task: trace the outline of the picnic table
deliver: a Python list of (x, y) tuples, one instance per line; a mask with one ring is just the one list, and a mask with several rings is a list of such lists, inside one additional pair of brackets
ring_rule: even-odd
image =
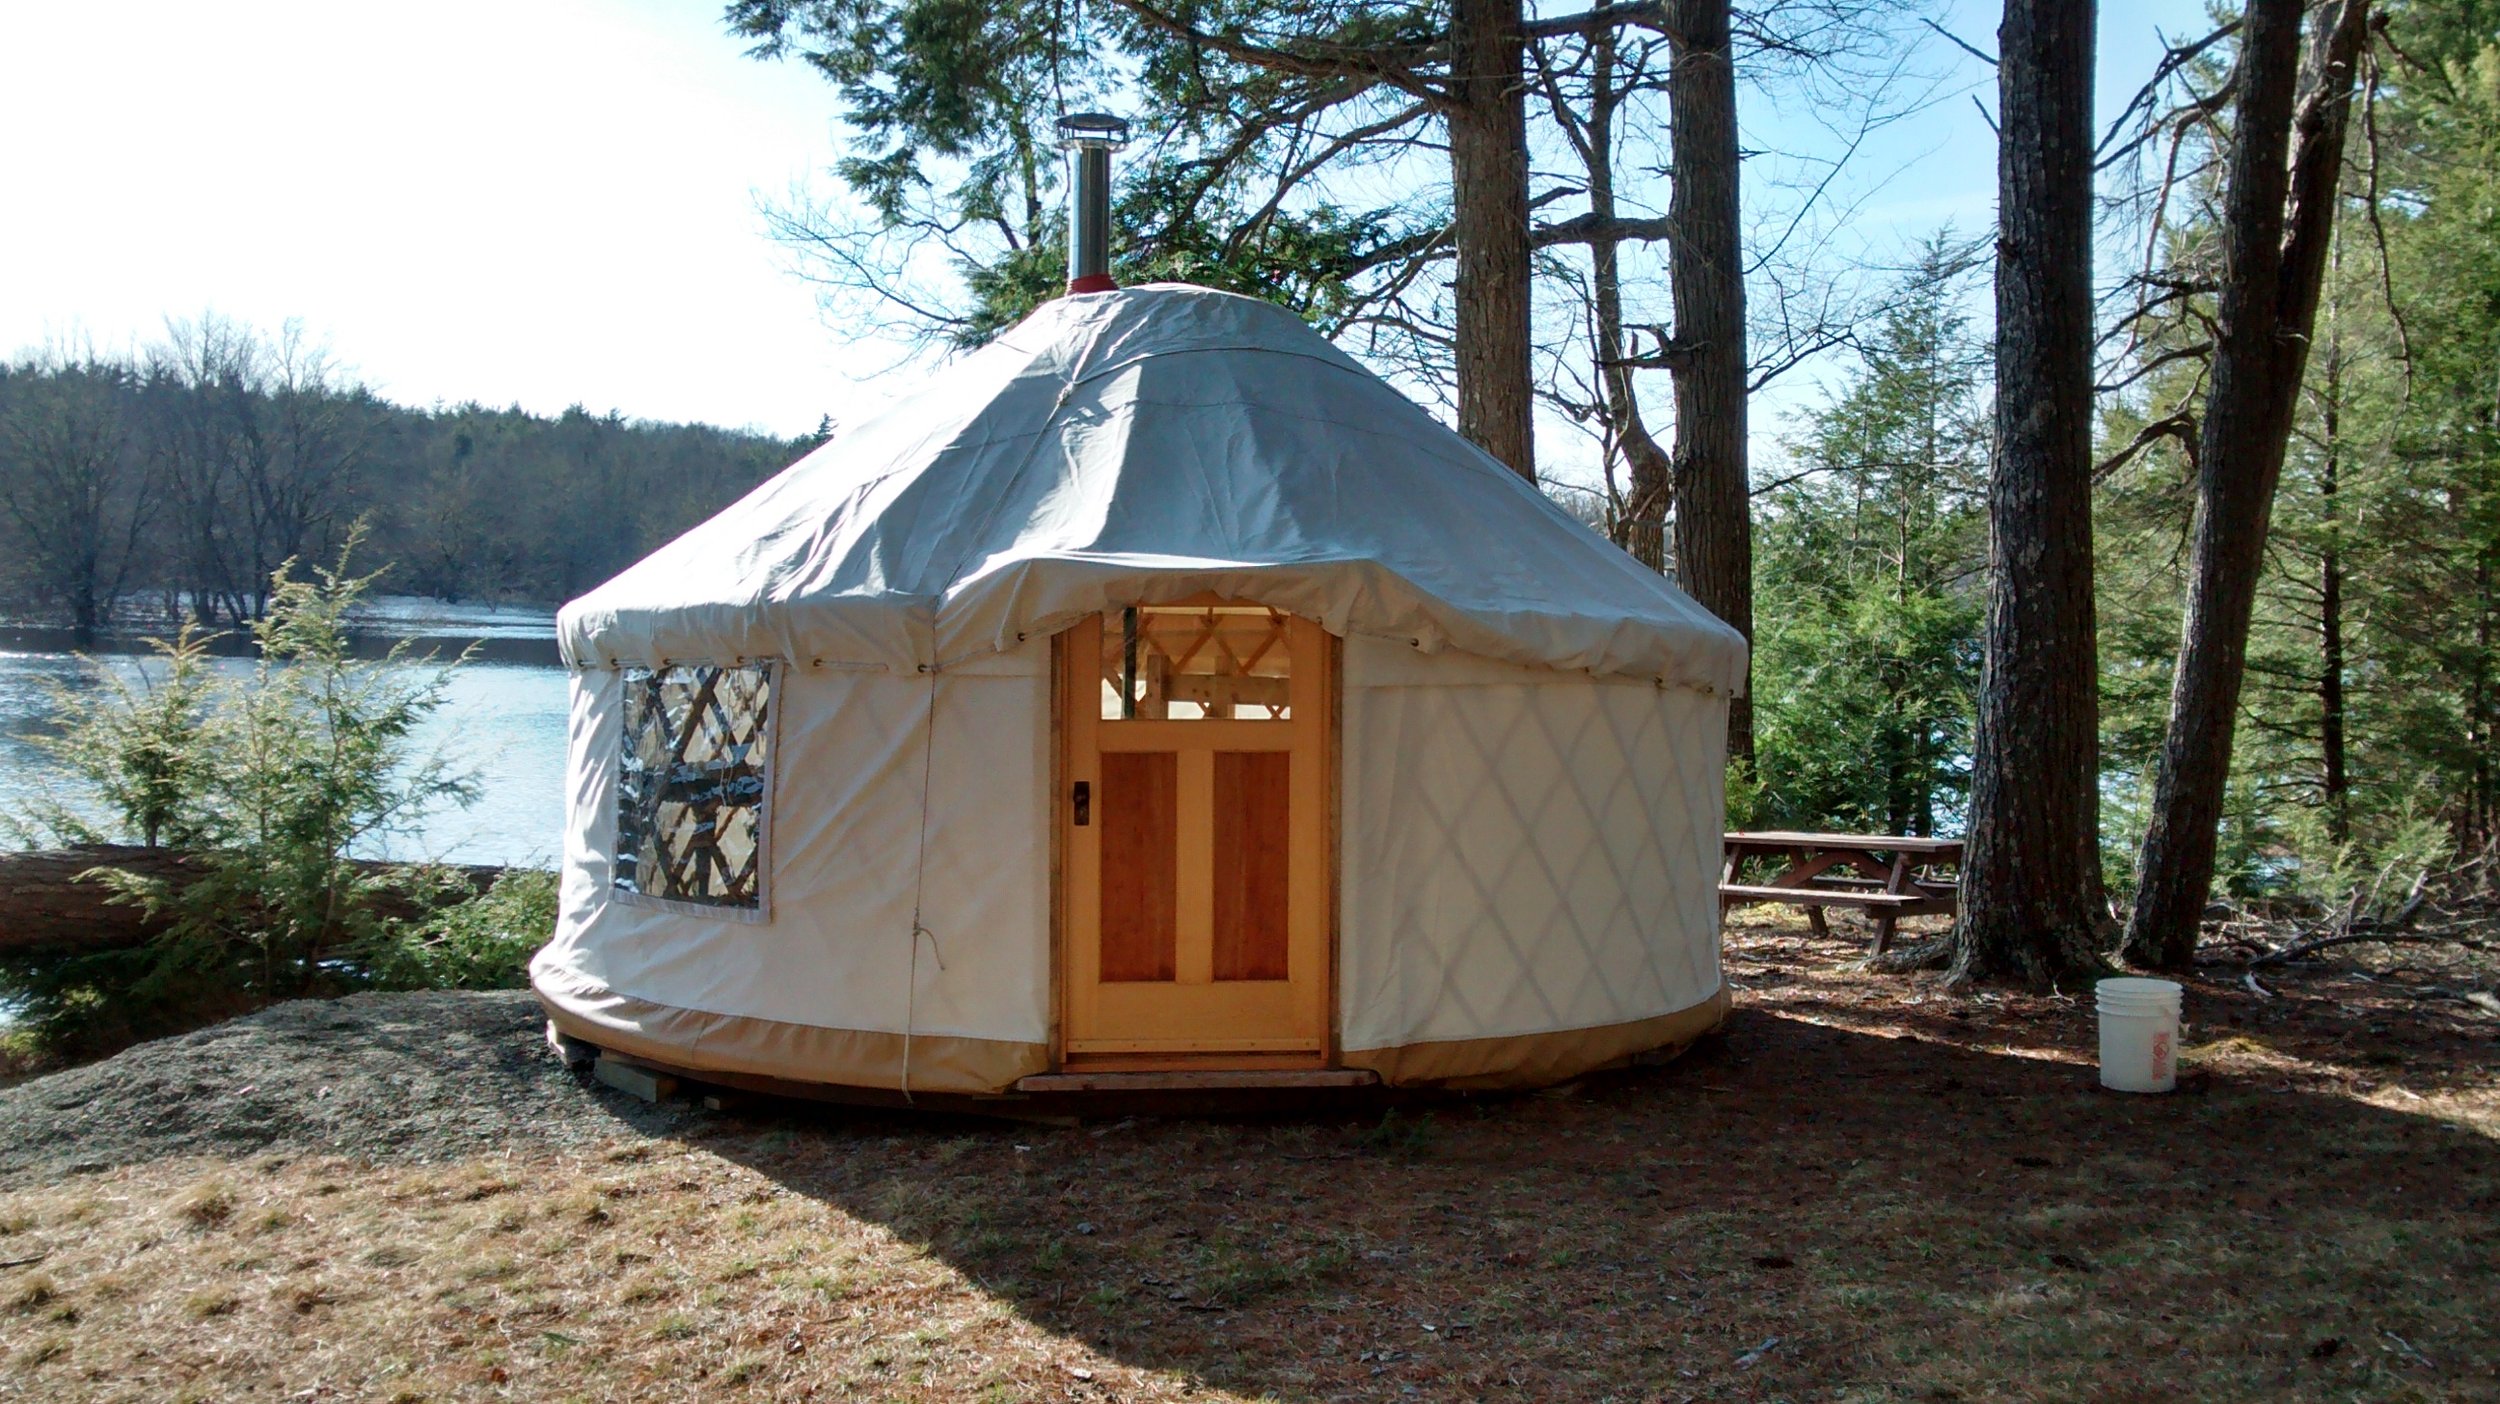
[[(1958, 909), (1958, 876), (1964, 848), (1963, 839), (1777, 831), (1727, 832), (1720, 900), (1722, 908), (1765, 902), (1781, 902), (1804, 906), (1816, 934), (1827, 934), (1823, 908), (1840, 905), (1870, 912), (1877, 922), (1872, 954), (1885, 952), (1900, 917), (1928, 914), (1954, 914)], [(1763, 882), (1740, 882), (1747, 860), (1785, 861), (1786, 865)], [(1954, 876), (1939, 878), (1934, 869), (1950, 866)]]

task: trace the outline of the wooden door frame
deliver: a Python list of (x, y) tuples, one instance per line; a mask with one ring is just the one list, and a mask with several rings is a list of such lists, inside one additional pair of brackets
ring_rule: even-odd
[[(1246, 1070), (1336, 1068), (1340, 1060), (1340, 1024), (1343, 765), (1343, 639), (1322, 627), (1322, 771), (1324, 792), (1323, 936), (1326, 956), (1322, 981), (1322, 1044), (1315, 1054), (1212, 1053), (1088, 1054), (1075, 1058), (1088, 1071), (1163, 1071), (1219, 1067)], [(1049, 830), (1049, 998), (1048, 1059), (1053, 1070), (1069, 1070), (1073, 1063), (1068, 1049), (1070, 860), (1067, 812), (1072, 803), (1068, 750), (1072, 683), (1068, 643), (1072, 631), (1090, 626), (1099, 615), (1090, 615), (1051, 635), (1048, 732), (1050, 788), (1044, 818)], [(1275, 607), (1260, 601), (1206, 593), (1170, 601), (1142, 602), (1136, 607), (1243, 606)]]

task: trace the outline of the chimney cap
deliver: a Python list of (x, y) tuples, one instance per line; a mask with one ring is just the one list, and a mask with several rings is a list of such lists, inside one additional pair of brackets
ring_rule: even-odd
[(1057, 130), (1063, 147), (1099, 146), (1105, 149), (1117, 149), (1125, 144), (1130, 134), (1130, 125), (1126, 120), (1109, 114), (1096, 112), (1063, 113), (1057, 120)]

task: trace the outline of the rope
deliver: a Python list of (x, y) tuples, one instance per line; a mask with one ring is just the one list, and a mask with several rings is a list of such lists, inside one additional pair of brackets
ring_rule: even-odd
[(927, 937), (940, 973), (945, 969), (936, 935), (923, 924), (923, 912), (934, 751), (934, 729), (939, 671), (933, 663), (928, 669), (928, 698), (924, 720), (923, 773), (915, 863), (915, 889), (911, 928), (906, 1013), (900, 1089), (907, 1103), (911, 1100), (910, 1070), (916, 1019), (917, 974), (918, 954), (922, 936)]
[(924, 720), (923, 775), (915, 859), (915, 888), (910, 937), (911, 942), (900, 1090), (907, 1104), (911, 1101), (910, 1073), (916, 1025), (917, 970), (920, 941), (925, 935), (941, 974), (945, 968), (936, 934), (924, 925), (926, 863), (929, 834), (938, 682), (943, 669), (939, 659), (938, 610), (954, 580), (959, 578), (987, 537), (987, 529), (1026, 474), (1048, 438), (1048, 430), (1068, 404), (1080, 382), (1072, 373), (1063, 383), (1038, 435), (991, 505), (980, 530), (973, 534), (973, 548), (954, 567), (932, 604), (929, 617), (930, 662), (923, 667), (930, 681)]

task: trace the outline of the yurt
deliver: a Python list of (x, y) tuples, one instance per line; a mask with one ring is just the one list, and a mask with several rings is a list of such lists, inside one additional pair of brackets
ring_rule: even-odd
[(1536, 1086), (1689, 1042), (1723, 1017), (1717, 896), (1726, 713), (1746, 660), (1740, 636), (1285, 311), (1255, 299), (1170, 284), (1065, 296), (560, 612), (558, 631), (572, 679), (561, 919), (531, 973), (555, 1031), (627, 1061), (699, 1076), (884, 1094), (1002, 1097), (1127, 1085)]

